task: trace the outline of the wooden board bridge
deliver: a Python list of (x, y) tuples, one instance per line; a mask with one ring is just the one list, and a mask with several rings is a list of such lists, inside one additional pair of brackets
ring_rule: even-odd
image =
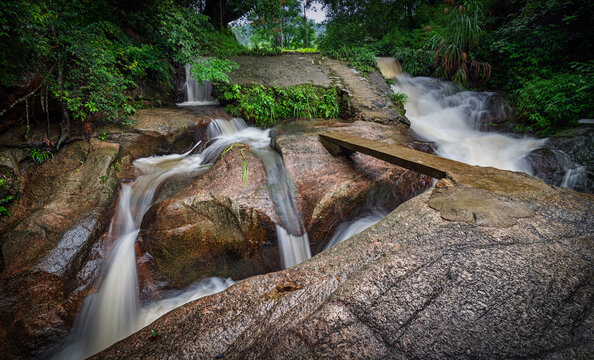
[(462, 163), (412, 149), (402, 146), (367, 139), (345, 132), (328, 132), (319, 134), (320, 140), (326, 149), (334, 156), (346, 155), (355, 151), (372, 156), (399, 166), (408, 169), (439, 179), (450, 177), (449, 174), (452, 170), (459, 167)]

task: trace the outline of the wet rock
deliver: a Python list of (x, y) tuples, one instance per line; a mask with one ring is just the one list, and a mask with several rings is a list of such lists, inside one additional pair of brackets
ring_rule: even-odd
[(139, 110), (132, 118), (133, 124), (128, 128), (123, 130), (113, 126), (107, 126), (97, 129), (96, 133), (101, 134), (106, 132), (110, 141), (118, 142), (122, 147), (122, 154), (130, 155), (135, 159), (155, 155), (170, 153), (181, 153), (189, 150), (193, 143), (193, 132), (200, 127), (205, 127), (214, 117), (216, 110), (209, 107), (210, 111), (194, 112), (186, 109), (172, 108), (156, 108)]
[[(582, 127), (565, 131), (551, 137), (544, 147), (531, 152), (528, 156), (528, 160), (532, 166), (534, 175), (544, 179), (548, 184), (569, 186), (577, 191), (592, 193), (594, 189), (594, 128), (590, 126), (584, 126)], [(568, 174), (568, 170), (572, 172)]]
[(0, 303), (0, 337), (7, 339), (0, 344), (0, 351), (11, 356), (34, 355), (62, 338), (67, 331), (77, 304), (77, 299), (71, 292), (80, 285), (76, 275), (85, 262), (95, 242), (106, 229), (113, 210), (112, 206), (118, 184), (113, 166), (120, 148), (118, 144), (94, 140), (90, 142), (77, 142), (69, 145), (53, 158), (26, 171), (21, 186), (22, 194), (11, 208), (11, 217), (0, 218), (0, 244), (4, 267), (0, 275), (0, 289), (3, 297)]
[[(500, 179), (509, 178), (503, 185), (512, 202), (528, 203), (534, 210), (534, 216), (517, 218), (515, 224), (493, 224), (485, 227), (472, 222), (444, 219), (441, 213), (428, 205), (434, 193), (427, 192), (404, 203), (375, 226), (295, 267), (284, 271), (253, 277), (240, 282), (221, 293), (192, 302), (167, 314), (148, 327), (99, 354), (96, 358), (182, 358), (212, 359), (217, 356), (227, 359), (332, 358), (404, 359), (411, 358), (500, 359), (506, 358), (587, 359), (592, 357), (594, 314), (593, 310), (594, 282), (594, 248), (592, 242), (594, 219), (590, 215), (594, 196), (543, 186), (539, 192), (525, 194), (523, 190), (533, 187), (534, 179), (518, 174), (490, 169)], [(470, 174), (464, 177), (471, 188), (483, 189), (496, 198), (502, 194), (489, 190)], [(158, 341), (149, 341), (152, 329), (162, 335)], [(466, 208), (465, 202), (454, 198), (452, 207)], [(454, 182), (441, 184), (441, 189), (459, 186)], [(286, 284), (294, 284), (292, 291), (282, 292)]]
[(351, 132), (369, 139), (402, 144), (408, 141), (410, 134), (401, 128), (374, 123), (358, 121), (354, 123), (338, 127), (315, 126), (308, 128), (301, 127), (298, 134), (288, 130), (275, 138), (276, 145), (282, 154), (286, 168), (295, 183), (295, 191), (299, 194), (297, 201), (311, 242), (312, 254), (321, 251), (338, 225), (346, 220), (355, 209), (363, 204), (369, 194), (374, 192), (381, 197), (381, 201), (388, 210), (428, 188), (430, 184), (430, 178), (366, 155), (355, 153), (347, 157), (334, 157), (322, 146), (316, 133), (327, 130)]
[(249, 168), (248, 185), (244, 188), (242, 178), (243, 158), (238, 147), (222, 156), (206, 174), (181, 187), (168, 198), (154, 204), (145, 215), (141, 228), (142, 248), (152, 256), (158, 273), (173, 287), (184, 287), (195, 281), (209, 276), (231, 277), (237, 280), (256, 274), (279, 270), (280, 264), (275, 227), (276, 215), (268, 192), (264, 170), (259, 160), (248, 151), (244, 151)]

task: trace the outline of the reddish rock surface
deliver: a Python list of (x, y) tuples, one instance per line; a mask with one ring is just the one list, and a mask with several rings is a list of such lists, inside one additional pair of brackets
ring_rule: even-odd
[(419, 174), (363, 154), (356, 153), (347, 157), (334, 157), (323, 147), (318, 138), (317, 133), (332, 129), (332, 131), (346, 131), (369, 139), (383, 141), (388, 143), (413, 144), (407, 131), (399, 127), (389, 126), (371, 122), (359, 121), (351, 124), (335, 124), (330, 128), (327, 123), (321, 123), (316, 126), (300, 127), (298, 133), (288, 130), (275, 138), (276, 145), (282, 154), (288, 172), (295, 182), (298, 203), (312, 246), (312, 252), (316, 253), (321, 250), (338, 225), (348, 219), (349, 215), (364, 203), (366, 197), (372, 192), (383, 198), (378, 200), (390, 209), (428, 188), (432, 179)]
[[(241, 178), (243, 161), (237, 148), (222, 157), (205, 175), (177, 188), (173, 193), (166, 188), (161, 191), (169, 194), (166, 199), (158, 202), (148, 211), (143, 220), (141, 236), (143, 250), (151, 255), (156, 272), (153, 277), (163, 279), (172, 287), (184, 287), (202, 278), (211, 276), (230, 277), (236, 280), (261, 273), (279, 270), (280, 266), (275, 227), (276, 213), (269, 195), (264, 171), (260, 162), (253, 154), (246, 152), (249, 165), (249, 186), (243, 187)], [(365, 155), (355, 155), (350, 158), (334, 158), (321, 146), (314, 129), (305, 135), (282, 134), (276, 138), (276, 146), (282, 153), (288, 172), (294, 181), (296, 197), (315, 253), (321, 250), (337, 226), (362, 204), (369, 195), (376, 192), (385, 198), (379, 201), (390, 209), (428, 187), (431, 179)], [(370, 122), (357, 122), (341, 129), (364, 134), (370, 138), (391, 142), (402, 140), (405, 133), (392, 127)]]
[(12, 357), (29, 356), (39, 354), (49, 345), (61, 339), (66, 333), (78, 303), (77, 296), (71, 292), (81, 284), (75, 275), (83, 265), (95, 242), (108, 225), (118, 184), (112, 166), (119, 152), (119, 144), (93, 140), (89, 142), (76, 142), (68, 146), (53, 158), (40, 165), (28, 168), (21, 185), (23, 192), (11, 209), (12, 217), (2, 217), (0, 221), (0, 242), (3, 267), (0, 276), (0, 353)]
[(274, 223), (276, 218), (275, 212), (268, 192), (264, 170), (259, 160), (251, 153), (244, 151), (249, 167), (248, 187), (243, 187), (242, 176), (243, 158), (238, 147), (222, 156), (206, 174), (192, 181), (168, 198), (153, 205), (145, 215), (141, 228), (142, 247), (153, 256), (157, 271), (168, 281), (170, 286), (183, 287), (201, 278), (213, 276), (230, 277), (238, 279), (261, 273), (279, 270), (280, 264)]
[[(548, 186), (539, 180), (522, 174), (478, 167), (470, 173), (455, 173), (454, 179), (406, 202), (373, 227), (293, 268), (244, 280), (218, 294), (200, 299), (172, 311), (149, 326), (94, 357), (104, 359), (280, 359), (354, 358), (363, 359), (496, 359), (519, 358), (552, 359), (592, 359), (594, 313), (593, 308), (594, 218), (590, 215), (594, 196)], [(481, 221), (498, 214), (486, 210), (501, 203), (532, 208), (532, 214), (509, 214), (513, 221)], [(478, 216), (448, 220), (453, 209), (478, 211)], [(430, 203), (436, 198), (450, 197), (448, 202)], [(152, 339), (151, 330), (160, 333), (159, 339)], [(489, 198), (476, 197), (477, 191)]]

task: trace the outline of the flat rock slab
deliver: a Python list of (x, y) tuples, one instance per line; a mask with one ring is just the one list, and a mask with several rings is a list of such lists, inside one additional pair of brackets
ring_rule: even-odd
[(242, 85), (251, 84), (257, 84), (269, 86), (293, 86), (306, 84), (310, 84), (327, 88), (331, 87), (333, 82), (330, 71), (325, 67), (321, 65), (321, 57), (316, 55), (302, 55), (260, 56), (239, 56), (229, 58), (239, 64), (240, 68), (230, 74), (231, 82)]

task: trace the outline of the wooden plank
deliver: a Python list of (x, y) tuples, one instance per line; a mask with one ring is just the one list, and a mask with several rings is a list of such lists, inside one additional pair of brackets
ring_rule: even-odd
[[(364, 138), (344, 132), (334, 132), (330, 133), (323, 133), (319, 135), (322, 144), (331, 144), (352, 151), (357, 151), (414, 171), (439, 179), (448, 177), (448, 172), (442, 168), (437, 166), (447, 161), (452, 161), (443, 158), (398, 145), (389, 144)], [(332, 154), (341, 153), (333, 147), (328, 151)]]

